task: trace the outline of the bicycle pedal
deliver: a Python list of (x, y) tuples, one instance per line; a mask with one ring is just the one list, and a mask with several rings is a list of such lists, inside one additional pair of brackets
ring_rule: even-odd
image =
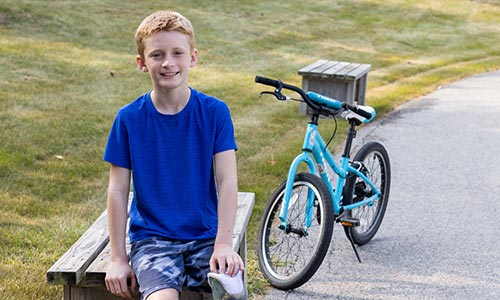
[(343, 226), (348, 227), (356, 227), (360, 225), (360, 220), (355, 218), (345, 217), (344, 217), (339, 220), (339, 221)]

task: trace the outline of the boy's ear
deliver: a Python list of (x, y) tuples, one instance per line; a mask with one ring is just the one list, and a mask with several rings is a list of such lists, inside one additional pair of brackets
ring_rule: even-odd
[(148, 70), (147, 66), (146, 66), (144, 61), (140, 55), (137, 55), (136, 58), (136, 64), (139, 70), (146, 73)]
[(191, 68), (196, 66), (198, 59), (198, 50), (195, 48), (192, 53), (191, 55), (191, 59), (190, 66)]

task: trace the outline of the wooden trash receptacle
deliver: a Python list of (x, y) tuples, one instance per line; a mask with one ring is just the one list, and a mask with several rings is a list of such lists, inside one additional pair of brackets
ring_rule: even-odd
[[(363, 106), (365, 103), (366, 88), (368, 71), (371, 69), (371, 65), (355, 63), (324, 60), (319, 60), (299, 70), (298, 74), (302, 76), (302, 88), (306, 91), (312, 91), (347, 103), (352, 105), (356, 103)], [(305, 114), (307, 112), (305, 103), (302, 103), (300, 111)]]

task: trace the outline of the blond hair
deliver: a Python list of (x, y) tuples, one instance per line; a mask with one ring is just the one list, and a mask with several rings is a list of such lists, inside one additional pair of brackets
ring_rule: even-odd
[(137, 29), (135, 34), (137, 51), (140, 56), (144, 59), (144, 40), (159, 32), (166, 31), (175, 31), (183, 33), (187, 36), (191, 52), (194, 50), (195, 46), (194, 30), (189, 20), (179, 13), (172, 11), (157, 11), (144, 19)]

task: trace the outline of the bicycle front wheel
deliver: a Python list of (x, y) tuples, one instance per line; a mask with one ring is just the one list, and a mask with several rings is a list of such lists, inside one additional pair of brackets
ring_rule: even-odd
[[(356, 227), (344, 227), (347, 236), (351, 236), (353, 241), (358, 245), (362, 245), (368, 243), (374, 236), (378, 230), (383, 219), (387, 205), (389, 196), (391, 179), (390, 164), (388, 154), (383, 145), (377, 142), (371, 142), (363, 146), (356, 155), (354, 159), (354, 163), (360, 162), (363, 166), (362, 171), (381, 192), (381, 196), (371, 205), (366, 205), (353, 209), (350, 213), (352, 218), (359, 219), (360, 225)], [(356, 176), (351, 176), (345, 183), (343, 195), (343, 204), (346, 205), (361, 201), (372, 195), (370, 187), (362, 180)]]
[(330, 194), (326, 185), (318, 176), (308, 173), (298, 173), (295, 179), (288, 207), (288, 213), (286, 219), (287, 228), (284, 228), (279, 217), (282, 208), (286, 182), (282, 183), (272, 195), (263, 215), (259, 229), (258, 250), (259, 265), (263, 274), (274, 287), (285, 290), (297, 288), (309, 280), (320, 266), (328, 250), (332, 235), (334, 218), (333, 213), (333, 206)]

